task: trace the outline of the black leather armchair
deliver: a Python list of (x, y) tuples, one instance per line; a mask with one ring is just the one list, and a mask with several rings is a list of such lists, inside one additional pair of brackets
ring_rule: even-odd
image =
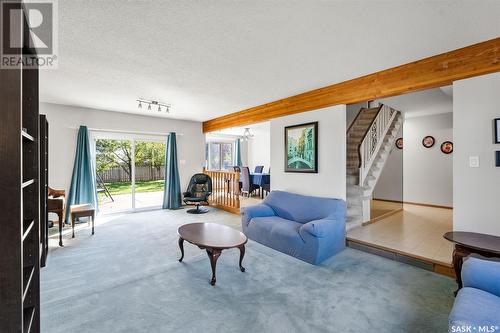
[(187, 191), (183, 193), (183, 200), (185, 204), (195, 204), (197, 208), (193, 209), (187, 210), (187, 213), (194, 214), (200, 214), (208, 212), (208, 210), (204, 208), (200, 208), (201, 204), (208, 204), (208, 198), (212, 192), (212, 182), (211, 177), (203, 173), (199, 173), (194, 175), (193, 175), (188, 186)]

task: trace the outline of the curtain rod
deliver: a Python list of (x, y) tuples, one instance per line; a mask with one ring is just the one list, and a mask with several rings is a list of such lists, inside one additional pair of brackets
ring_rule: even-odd
[[(86, 128), (90, 131), (101, 132), (119, 133), (128, 134), (140, 134), (147, 135), (164, 136), (168, 136), (171, 132), (164, 133), (158, 132), (135, 131), (120, 130), (112, 129), (110, 129), (88, 128), (90, 127)], [(79, 127), (73, 126), (68, 128), (72, 129), (79, 129)], [(182, 136), (185, 134), (180, 133), (176, 133), (176, 136)]]

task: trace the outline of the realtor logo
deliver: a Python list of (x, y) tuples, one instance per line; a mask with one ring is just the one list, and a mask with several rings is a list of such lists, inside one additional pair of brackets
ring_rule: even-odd
[(57, 2), (54, 0), (24, 0), (23, 2), (6, 0), (2, 2), (1, 11), (1, 55), (0, 68), (4, 69), (21, 68), (36, 68), (55, 69), (57, 66)]

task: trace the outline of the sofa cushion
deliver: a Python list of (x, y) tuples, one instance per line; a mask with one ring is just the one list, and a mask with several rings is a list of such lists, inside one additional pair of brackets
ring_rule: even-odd
[(259, 242), (267, 245), (272, 243), (277, 246), (282, 243), (288, 243), (291, 241), (294, 243), (303, 244), (303, 241), (299, 234), (299, 230), (302, 224), (275, 216), (271, 217), (257, 217), (250, 220), (247, 229), (247, 233), (250, 234), (252, 239), (259, 239)]
[(455, 302), (449, 317), (449, 330), (453, 332), (453, 327), (457, 328), (459, 326), (500, 326), (500, 298), (494, 295), (479, 289), (468, 287), (464, 287), (458, 293)]
[(268, 195), (264, 201), (264, 203), (272, 208), (277, 215), (285, 219), (295, 221), (303, 224), (315, 220), (329, 218), (341, 221), (345, 220), (346, 205), (343, 200), (302, 195), (293, 193), (275, 190)]

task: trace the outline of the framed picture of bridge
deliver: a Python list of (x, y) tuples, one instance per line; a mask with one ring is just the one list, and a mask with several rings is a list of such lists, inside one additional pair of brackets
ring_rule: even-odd
[(303, 124), (302, 124), (285, 127), (285, 145), (284, 149), (285, 163), (285, 172), (312, 173), (318, 173), (318, 122), (312, 122)]

